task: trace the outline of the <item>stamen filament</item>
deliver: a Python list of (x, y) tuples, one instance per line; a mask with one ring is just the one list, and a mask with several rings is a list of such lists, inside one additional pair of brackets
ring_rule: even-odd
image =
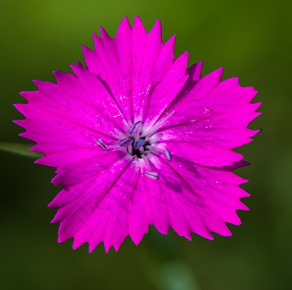
[(148, 137), (149, 137), (154, 134), (156, 130), (168, 120), (175, 112), (174, 110), (173, 112), (172, 112), (162, 120), (159, 122), (158, 122), (152, 126), (153, 127), (148, 130), (149, 131), (144, 132), (142, 136), (141, 137), (147, 136)]
[(124, 147), (128, 147), (133, 141), (133, 139), (131, 138), (127, 138), (120, 140), (119, 145), (119, 146)]
[(128, 152), (131, 154), (129, 155), (133, 155), (133, 147), (132, 146), (128, 146)]
[(151, 172), (151, 168), (148, 158), (144, 155), (142, 155), (142, 158), (145, 163), (146, 167), (149, 172)]
[(164, 150), (160, 148), (156, 147), (156, 148), (152, 146), (153, 147), (148, 148), (150, 149), (149, 152), (150, 153), (155, 154), (155, 153), (157, 154), (162, 153), (160, 154), (164, 154), (164, 155), (168, 161), (171, 161), (172, 159), (172, 155), (169, 149), (166, 149)]

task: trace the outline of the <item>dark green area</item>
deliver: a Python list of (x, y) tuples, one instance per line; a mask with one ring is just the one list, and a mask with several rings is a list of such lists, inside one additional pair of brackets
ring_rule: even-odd
[(102, 24), (113, 36), (123, 16), (128, 16), (131, 22), (135, 15), (140, 15), (148, 31), (158, 17), (162, 21), (165, 41), (173, 34), (177, 34), (176, 49), (177, 56), (186, 50), (190, 53), (190, 64), (204, 59), (204, 75), (221, 66), (225, 67), (224, 78), (239, 76), (242, 85), (255, 87), (259, 92), (256, 101), (263, 101), (260, 111), (265, 113), (251, 124), (251, 129), (263, 128), (263, 132), (255, 137), (255, 141), (239, 150), (252, 165), (237, 172), (251, 181), (243, 187), (252, 195), (245, 202), (251, 210), (239, 213), (243, 223), (240, 227), (230, 226), (234, 237), (228, 238), (217, 236), (212, 242), (194, 235), (192, 242), (178, 236), (172, 232), (167, 236), (159, 235), (153, 228), (137, 248), (128, 238), (117, 254), (112, 250), (106, 255), (101, 245), (89, 256), (86, 245), (75, 251), (71, 250), (72, 241), (57, 245), (57, 226), (49, 223), (56, 211), (45, 207), (59, 190), (50, 183), (55, 169), (34, 165), (32, 159), (0, 151), (1, 169), (1, 188), (0, 289), (57, 290), (61, 289), (194, 290), (258, 290), (291, 289), (292, 249), (291, 245), (292, 231), (292, 196), (291, 183), (292, 143), (291, 126), (292, 92), (291, 69), (292, 65), (291, 8), (290, 1), (233, 1), (198, 1), (194, 0), (166, 1), (151, 0), (145, 1), (129, 0), (117, 1), (13, 0), (0, 0), (0, 47), (1, 51), (0, 74), (0, 142), (27, 142), (16, 135), (23, 131), (11, 121), (22, 117), (11, 104), (24, 101), (18, 94), (21, 90), (35, 90), (32, 79), (53, 80), (52, 70), (70, 71), (68, 65), (82, 59), (81, 43), (93, 48), (91, 32), (98, 32), (98, 26)]

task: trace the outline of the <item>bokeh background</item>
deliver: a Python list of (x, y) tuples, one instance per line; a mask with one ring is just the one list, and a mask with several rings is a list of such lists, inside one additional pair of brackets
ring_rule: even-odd
[(102, 244), (90, 255), (85, 245), (73, 252), (71, 240), (63, 244), (57, 244), (57, 224), (49, 224), (56, 211), (46, 207), (59, 190), (49, 182), (54, 175), (54, 169), (33, 165), (33, 159), (0, 151), (1, 208), (0, 231), (0, 289), (33, 289), (55, 290), (64, 289), (191, 290), (258, 290), (291, 289), (292, 251), (291, 245), (292, 231), (292, 169), (292, 140), (291, 135), (292, 83), (291, 79), (292, 51), (291, 31), (292, 27), (290, 1), (248, 0), (244, 1), (150, 0), (72, 1), (58, 0), (0, 0), (0, 142), (28, 142), (17, 136), (23, 130), (12, 123), (12, 119), (18, 119), (22, 117), (11, 104), (24, 101), (17, 94), (23, 90), (35, 90), (32, 79), (53, 80), (52, 70), (69, 71), (68, 65), (82, 59), (81, 43), (93, 48), (91, 32), (98, 32), (99, 25), (104, 26), (113, 37), (120, 22), (125, 15), (132, 21), (135, 15), (140, 15), (148, 31), (157, 19), (161, 19), (163, 25), (164, 41), (174, 34), (177, 34), (176, 55), (186, 50), (191, 54), (189, 64), (204, 60), (204, 75), (221, 66), (225, 67), (224, 78), (239, 76), (243, 86), (253, 86), (260, 92), (254, 101), (263, 101), (261, 110), (264, 114), (252, 123), (250, 128), (262, 128), (263, 132), (255, 137), (255, 141), (238, 150), (253, 164), (236, 172), (251, 181), (243, 187), (252, 194), (245, 201), (251, 212), (241, 212), (242, 226), (230, 226), (234, 236), (227, 238), (217, 236), (213, 242), (194, 235), (191, 242), (171, 232), (168, 236), (161, 235), (152, 227), (139, 246), (135, 246), (128, 237), (117, 254), (112, 250), (106, 255)]

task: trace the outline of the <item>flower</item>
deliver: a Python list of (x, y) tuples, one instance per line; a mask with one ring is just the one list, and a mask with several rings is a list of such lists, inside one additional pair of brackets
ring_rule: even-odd
[(102, 27), (100, 38), (93, 34), (95, 51), (83, 46), (86, 68), (80, 63), (71, 66), (75, 75), (54, 71), (57, 83), (34, 81), (39, 90), (20, 93), (29, 103), (14, 105), (27, 119), (14, 121), (27, 130), (19, 135), (38, 143), (31, 150), (46, 154), (35, 163), (58, 168), (52, 182), (63, 189), (48, 206), (59, 209), (52, 222), (60, 223), (58, 242), (63, 242), (72, 237), (74, 249), (88, 241), (90, 252), (103, 241), (107, 252), (112, 245), (117, 251), (128, 234), (136, 245), (141, 241), (149, 226), (154, 225), (161, 234), (167, 234), (171, 226), (180, 236), (191, 239), (191, 232), (213, 240), (211, 232), (226, 236), (232, 235), (225, 223), (240, 224), (236, 211), (248, 209), (239, 199), (249, 196), (239, 185), (247, 181), (231, 172), (235, 168), (244, 165), (243, 156), (231, 150), (249, 142), (258, 131), (247, 129), (247, 125), (259, 114), (256, 110), (260, 104), (250, 103), (257, 93), (252, 87), (241, 87), (236, 77), (221, 82), (223, 67), (201, 78), (202, 61), (187, 68), (188, 54), (184, 53), (175, 60), (174, 55), (174, 37), (162, 44), (161, 24), (158, 20), (150, 32), (146, 32), (140, 19), (136, 17), (132, 28), (126, 18), (121, 23), (115, 38), (110, 38)]

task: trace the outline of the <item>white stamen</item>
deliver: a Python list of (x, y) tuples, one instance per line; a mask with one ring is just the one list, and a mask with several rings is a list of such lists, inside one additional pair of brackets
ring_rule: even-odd
[(119, 146), (124, 147), (126, 147), (130, 145), (133, 141), (133, 139), (131, 138), (127, 138), (120, 140), (119, 145)]
[(166, 149), (164, 152), (164, 154), (167, 160), (170, 161), (172, 160), (172, 158), (170, 150)]
[(142, 157), (143, 161), (144, 161), (148, 171), (151, 171), (151, 167), (148, 159), (143, 153)]
[(152, 147), (150, 147), (148, 152), (156, 155), (157, 154), (162, 153), (160, 154), (164, 154), (164, 155), (168, 161), (171, 161), (172, 159), (172, 155), (169, 149), (166, 149), (164, 150), (158, 147), (150, 146)]
[(139, 130), (141, 127), (143, 123), (143, 121), (139, 121), (134, 124), (132, 126), (129, 130), (129, 134), (133, 134), (131, 133), (138, 131), (139, 133)]
[(102, 139), (98, 138), (97, 141), (96, 141), (99, 146), (103, 149), (107, 151), (109, 151), (109, 148), (106, 144)]
[(146, 172), (145, 171), (145, 176), (146, 176), (151, 179), (154, 180), (158, 180), (159, 178), (158, 173), (154, 172), (148, 172), (150, 171)]
[(149, 129), (148, 131), (144, 132), (142, 136), (140, 137), (146, 136), (150, 137), (154, 132), (155, 134), (155, 131), (169, 119), (175, 112), (174, 110), (173, 112), (172, 112), (167, 116), (159, 122), (158, 122)]
[(127, 149), (129, 150), (127, 151), (131, 154), (129, 155), (133, 155), (133, 148), (130, 144)]
[(155, 146), (151, 146), (149, 150), (150, 153), (159, 154), (159, 153), (164, 154), (164, 151), (166, 151), (156, 146), (155, 148)]

